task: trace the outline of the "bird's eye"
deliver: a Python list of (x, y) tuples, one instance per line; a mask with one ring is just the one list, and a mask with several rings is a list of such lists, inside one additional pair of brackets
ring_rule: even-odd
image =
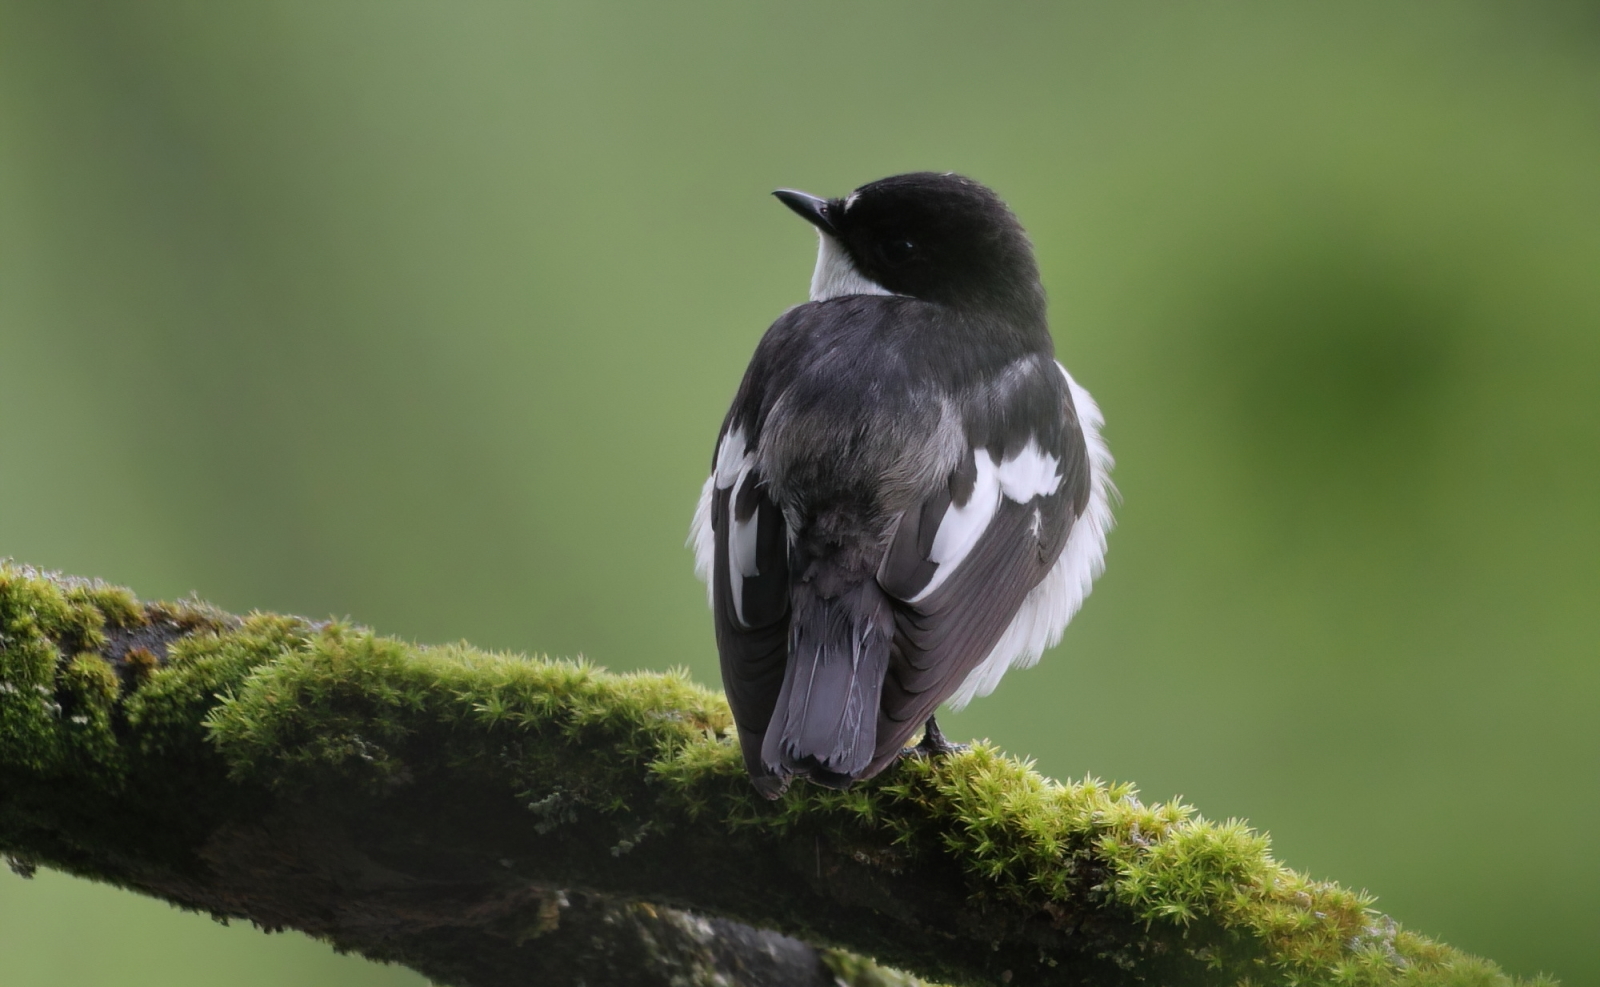
[(912, 241), (905, 239), (890, 239), (883, 242), (880, 247), (880, 252), (883, 262), (890, 266), (899, 266), (910, 260), (916, 253), (916, 246)]

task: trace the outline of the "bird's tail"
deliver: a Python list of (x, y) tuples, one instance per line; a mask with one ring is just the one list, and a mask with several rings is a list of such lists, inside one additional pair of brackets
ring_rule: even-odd
[(890, 603), (874, 580), (869, 579), (835, 597), (824, 599), (806, 582), (793, 586), (788, 663), (783, 684), (763, 742), (762, 759), (768, 769), (782, 776), (804, 775), (821, 784), (842, 789), (858, 778), (873, 760), (881, 689), (888, 667), (894, 624)]

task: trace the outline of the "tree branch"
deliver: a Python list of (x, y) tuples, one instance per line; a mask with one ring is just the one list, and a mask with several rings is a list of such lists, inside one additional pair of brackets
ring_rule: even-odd
[(1496, 968), (1395, 926), (1358, 894), (1296, 874), (1271, 859), (1264, 839), (1240, 824), (1207, 822), (1182, 805), (1141, 805), (1130, 788), (1050, 782), (986, 746), (941, 760), (911, 759), (847, 793), (799, 786), (774, 804), (757, 797), (745, 779), (723, 699), (675, 674), (614, 675), (580, 664), (411, 645), (348, 626), (269, 614), (233, 617), (196, 602), (141, 604), (124, 590), (15, 567), (0, 568), (0, 846), (24, 867), (41, 863), (273, 929), (295, 928), (375, 959), (404, 963), (443, 983), (475, 987), (582, 980), (611, 984), (705, 982), (816, 984), (892, 975), (753, 926), (851, 950), (946, 983), (1099, 985), (1248, 983), (1511, 984)]

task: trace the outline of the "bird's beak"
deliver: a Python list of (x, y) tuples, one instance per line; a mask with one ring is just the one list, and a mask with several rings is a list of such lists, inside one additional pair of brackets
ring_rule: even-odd
[(772, 194), (796, 213), (826, 234), (837, 237), (838, 233), (829, 217), (829, 201), (800, 191), (789, 189), (778, 189)]

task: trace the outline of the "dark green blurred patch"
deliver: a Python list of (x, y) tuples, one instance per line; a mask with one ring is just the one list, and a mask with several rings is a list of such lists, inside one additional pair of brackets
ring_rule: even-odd
[[(1036, 236), (1063, 359), (1104, 405), (1125, 499), (1106, 576), (1060, 649), (952, 722), (1062, 774), (1134, 779), (1156, 798), (1181, 792), (1211, 817), (1249, 816), (1292, 865), (1370, 890), (1403, 922), (1526, 974), (1549, 969), (1575, 984), (1600, 976), (1589, 938), (1600, 911), (1600, 852), (1557, 836), (1600, 826), (1600, 634), (1593, 601), (1600, 595), (1600, 219), (1594, 18), (1582, 5), (1106, 7), (1007, 11), (921, 4), (766, 6), (9, 2), (0, 14), (0, 554), (131, 584), (147, 597), (201, 592), (223, 606), (343, 614), (405, 636), (591, 657), (617, 668), (686, 664), (705, 682), (715, 678), (709, 623), (682, 542), (717, 424), (760, 330), (805, 291), (813, 240), (765, 193), (782, 184), (831, 193), (910, 167), (960, 168), (1000, 188)], [(44, 917), (18, 940), (48, 943)], [(0, 903), (28, 901), (17, 881)]]
[(1398, 266), (1365, 255), (1361, 245), (1326, 241), (1285, 244), (1286, 253), (1250, 267), (1249, 277), (1219, 301), (1216, 323), (1195, 334), (1206, 348), (1186, 356), (1212, 361), (1220, 394), (1234, 416), (1225, 424), (1246, 448), (1252, 474), (1272, 481), (1280, 491), (1314, 511), (1340, 507), (1365, 514), (1402, 500), (1404, 480), (1422, 473), (1435, 456), (1445, 408), (1441, 407), (1460, 323), (1447, 302)]

